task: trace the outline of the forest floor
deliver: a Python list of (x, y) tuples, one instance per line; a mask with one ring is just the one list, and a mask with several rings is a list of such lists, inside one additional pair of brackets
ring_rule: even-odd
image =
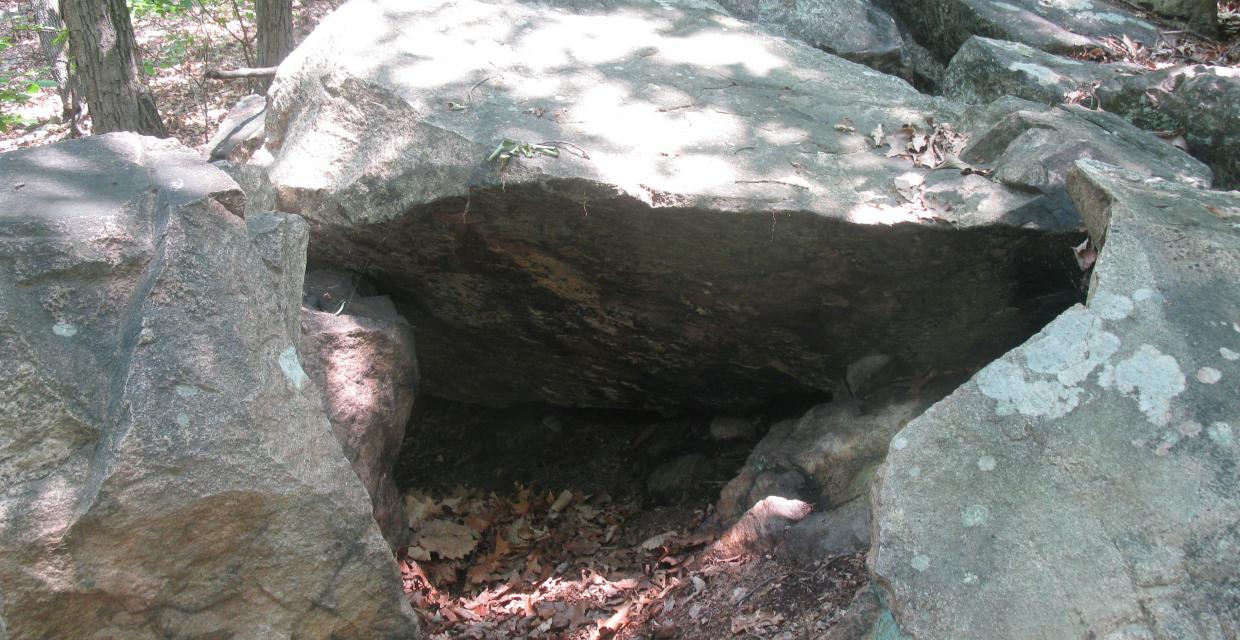
[[(428, 639), (514, 640), (527, 637), (560, 640), (674, 638), (696, 640), (727, 638), (819, 639), (842, 618), (854, 595), (867, 581), (863, 553), (814, 558), (790, 556), (767, 544), (738, 547), (711, 516), (722, 485), (736, 473), (756, 439), (713, 441), (705, 417), (683, 416), (670, 419), (647, 415), (535, 407), (501, 410), (423, 399), (396, 470), (396, 482), (405, 491), (412, 536), (401, 563), (405, 586)], [(695, 452), (715, 462), (710, 471), (680, 478), (672, 495), (651, 495), (648, 478), (669, 461)]]

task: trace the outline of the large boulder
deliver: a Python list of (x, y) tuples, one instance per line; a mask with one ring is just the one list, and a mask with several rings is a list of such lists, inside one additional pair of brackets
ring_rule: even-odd
[(298, 348), (307, 374), (323, 391), (329, 419), (346, 456), (369, 493), (376, 521), (393, 550), (405, 545), (409, 528), (403, 500), (392, 478), (393, 467), (400, 451), (417, 392), (418, 376), (413, 330), (386, 296), (368, 295), (365, 282), (355, 274), (332, 271), (313, 271), (306, 274), (300, 318), (301, 332)]
[(738, 17), (755, 21), (782, 34), (802, 40), (817, 48), (889, 73), (899, 74), (904, 43), (894, 20), (888, 13), (867, 0), (717, 0), (721, 5)]
[(401, 590), (397, 566), (371, 515), (370, 501), (331, 431), (318, 389), (305, 375), (295, 350), (307, 230), (302, 220), (285, 214), (241, 214), (245, 201), (232, 180), (177, 143), (127, 134), (113, 134), (0, 155), (0, 402), (0, 635), (12, 638), (418, 638), (418, 628)]
[(984, 104), (1008, 95), (1048, 105), (1057, 105), (1074, 100), (1095, 107), (1094, 90), (1103, 83), (1125, 75), (1134, 75), (1144, 72), (1143, 68), (1125, 64), (1102, 64), (1077, 60), (1045, 52), (1020, 43), (974, 36), (964, 43), (948, 65), (941, 86), (944, 96), (971, 104)]
[(1170, 135), (1182, 135), (1187, 151), (1213, 169), (1215, 187), (1231, 189), (1240, 186), (1240, 101), (1240, 71), (1231, 68), (1196, 65), (1171, 67), (1154, 71), (1125, 64), (1103, 64), (1074, 60), (1044, 52), (1019, 44), (974, 36), (965, 43), (949, 64), (941, 87), (945, 96), (968, 103), (983, 104), (1009, 95), (1049, 105), (1075, 102), (1119, 115), (1141, 128)]
[(1161, 70), (1138, 76), (1124, 76), (1102, 84), (1096, 91), (1102, 108), (1121, 115), (1145, 129), (1179, 132), (1184, 136), (1188, 152), (1210, 166), (1215, 173), (1215, 187), (1227, 189), (1240, 188), (1240, 116), (1240, 70), (1226, 67), (1198, 66), (1181, 66)]
[(1099, 46), (1104, 37), (1127, 38), (1152, 47), (1159, 39), (1159, 30), (1156, 25), (1139, 17), (1121, 3), (1108, 0), (886, 0), (885, 4), (894, 15), (907, 23), (908, 29), (946, 64), (969, 38), (975, 35), (1022, 43), (1051, 53), (1070, 53), (1085, 47)]
[[(271, 88), (265, 148), (256, 154), (271, 179), (263, 197), (311, 222), (311, 261), (368, 273), (418, 329), (423, 391), (434, 396), (501, 406), (540, 400), (569, 406), (746, 408), (778, 395), (836, 389), (847, 364), (873, 352), (887, 353), (917, 370), (968, 371), (1025, 338), (1075, 299), (1078, 274), (1067, 247), (1079, 240), (1076, 214), (954, 168), (933, 170), (892, 154), (886, 135), (911, 126), (927, 132), (959, 115), (954, 104), (921, 95), (904, 82), (790, 40), (765, 35), (703, 2), (568, 0), (558, 2), (353, 0), (335, 12), (284, 62)], [(916, 187), (932, 177), (937, 185), (970, 185), (968, 198), (930, 212)]]
[(1217, 26), (1219, 10), (1219, 2), (1215, 0), (1134, 0), (1138, 5), (1149, 9), (1159, 15), (1169, 18), (1180, 20), (1207, 31), (1211, 31)]
[(1101, 251), (1087, 306), (1072, 307), (1023, 346), (1001, 357), (894, 437), (873, 498), (876, 528), (870, 566), (888, 595), (888, 607), (907, 635), (915, 639), (968, 638), (1048, 639), (1089, 638), (1207, 639), (1235, 637), (1240, 628), (1240, 527), (1240, 444), (1236, 433), (1240, 415), (1240, 195), (1194, 189), (1085, 160), (1070, 177), (1069, 189)]

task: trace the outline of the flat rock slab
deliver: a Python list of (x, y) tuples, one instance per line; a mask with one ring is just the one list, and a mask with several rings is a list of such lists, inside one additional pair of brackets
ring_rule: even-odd
[(888, 3), (892, 11), (906, 22), (910, 31), (943, 61), (947, 63), (970, 37), (976, 35), (1022, 43), (1038, 49), (1055, 53), (1067, 53), (1086, 47), (1098, 46), (1103, 37), (1129, 38), (1152, 47), (1157, 41), (1159, 32), (1157, 26), (1136, 16), (1131, 10), (1119, 4), (1105, 0), (919, 0)]
[[(932, 171), (873, 148), (875, 132), (949, 121), (958, 115), (955, 104), (921, 95), (901, 81), (793, 41), (767, 35), (704, 2), (426, 2), (352, 0), (326, 19), (282, 66), (271, 90), (266, 147), (257, 153), (271, 175), (264, 198), (311, 221), (311, 261), (371, 275), (417, 328), (425, 393), (500, 406), (540, 400), (569, 406), (746, 408), (780, 394), (834, 390), (849, 363), (882, 352), (917, 370), (968, 371), (1022, 340), (1071, 302), (1078, 277), (1066, 246), (1079, 239), (1076, 213), (955, 169)], [(968, 184), (967, 195), (933, 212), (914, 191), (933, 175), (935, 184)]]
[(960, 638), (1232, 638), (1240, 628), (1238, 572), (1240, 557), (1240, 307), (1240, 195), (1194, 189), (1138, 176), (1094, 161), (1080, 161), (1068, 185), (1101, 251), (1088, 304), (1068, 310), (1023, 346), (1001, 357), (894, 437), (874, 498), (876, 533), (871, 565), (905, 634), (917, 639)]
[(984, 104), (1008, 95), (1050, 105), (1074, 101), (1095, 107), (1094, 89), (1103, 83), (1122, 76), (1144, 73), (1146, 69), (1124, 64), (1102, 64), (1077, 60), (1045, 52), (1020, 43), (974, 36), (964, 43), (949, 63), (941, 87), (944, 96), (971, 104)]
[(35, 638), (418, 638), (417, 623), (400, 588), (398, 568), (372, 517), (370, 501), (333, 434), (318, 390), (302, 369), (295, 349), (308, 228), (296, 215), (243, 212), (245, 201), (234, 181), (176, 142), (123, 134), (110, 134), (0, 155), (0, 506), (0, 637)]

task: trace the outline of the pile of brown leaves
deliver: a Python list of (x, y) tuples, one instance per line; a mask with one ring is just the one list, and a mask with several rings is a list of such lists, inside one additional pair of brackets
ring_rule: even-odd
[(1240, 42), (1221, 42), (1185, 32), (1166, 32), (1152, 48), (1133, 40), (1126, 35), (1121, 38), (1105, 37), (1101, 39), (1101, 46), (1087, 48), (1077, 53), (1075, 58), (1097, 62), (1125, 62), (1155, 69), (1178, 65), (1197, 64), (1224, 66), (1234, 66), (1240, 63)]
[(622, 543), (622, 529), (641, 508), (634, 502), (616, 502), (606, 495), (591, 496), (567, 490), (557, 494), (543, 494), (519, 487), (514, 496), (484, 495), (462, 488), (439, 500), (418, 492), (405, 496), (412, 536), (402, 562), (405, 588), (430, 638), (609, 638), (653, 605), (687, 579), (682, 573), (688, 552), (709, 541), (684, 530), (663, 532), (634, 545)]

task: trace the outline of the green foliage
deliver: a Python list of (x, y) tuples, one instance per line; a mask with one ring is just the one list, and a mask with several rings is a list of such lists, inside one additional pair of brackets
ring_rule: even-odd
[[(10, 109), (24, 103), (45, 89), (54, 88), (59, 85), (54, 81), (40, 78), (30, 72), (16, 75), (8, 75), (0, 74), (0, 133), (6, 132), (14, 126), (28, 126), (36, 123), (32, 120), (9, 112)], [(8, 38), (0, 38), (0, 53), (13, 44)]]
[(189, 11), (192, 7), (192, 0), (127, 0), (127, 4), (132, 16), (140, 17), (152, 14), (163, 16)]

